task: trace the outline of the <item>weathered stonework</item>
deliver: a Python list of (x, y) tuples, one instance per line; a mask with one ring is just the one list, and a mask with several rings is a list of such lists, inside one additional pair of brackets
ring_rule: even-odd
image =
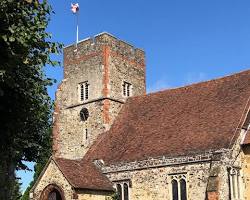
[(176, 165), (165, 167), (153, 168), (141, 170), (137, 170), (124, 172), (110, 173), (106, 175), (113, 181), (117, 181), (126, 179), (131, 180), (130, 197), (132, 199), (138, 200), (145, 199), (153, 200), (164, 199), (171, 199), (171, 176), (174, 175), (185, 174), (187, 177), (187, 181), (188, 199), (205, 199), (207, 181), (209, 174), (209, 168), (210, 164), (208, 162), (204, 163), (195, 163), (187, 165)]
[(239, 137), (236, 141), (231, 150), (227, 149), (222, 149), (215, 152), (209, 152), (202, 154), (197, 154), (192, 156), (188, 156), (168, 158), (164, 157), (154, 158), (150, 158), (146, 160), (136, 161), (128, 163), (121, 163), (105, 166), (105, 163), (95, 161), (96, 166), (100, 168), (104, 174), (106, 174), (112, 182), (117, 183), (123, 180), (129, 180), (131, 185), (129, 194), (131, 199), (150, 199), (154, 200), (163, 199), (167, 199), (171, 200), (171, 176), (185, 175), (187, 182), (187, 187), (188, 199), (197, 200), (205, 199), (210, 200), (224, 200), (230, 198), (228, 168), (237, 168), (242, 169), (241, 183), (242, 199), (249, 200), (250, 198), (248, 189), (250, 181), (249, 171), (249, 149), (246, 149), (244, 154), (242, 151), (240, 145), (245, 134), (247, 131), (242, 129)]
[[(56, 157), (61, 157), (71, 159), (77, 159), (82, 158), (91, 145), (99, 135), (109, 129), (114, 119), (117, 115), (126, 99), (123, 95), (122, 85), (124, 81), (128, 82), (132, 84), (132, 96), (145, 94), (145, 81), (144, 52), (124, 42), (117, 39), (109, 34), (104, 33), (80, 42), (77, 46), (77, 52), (74, 45), (69, 46), (64, 48), (64, 79), (60, 87), (57, 91), (56, 98), (56, 111), (53, 135), (54, 147), (54, 153)], [(79, 84), (88, 80), (89, 88), (89, 99), (83, 102), (79, 101)], [(81, 121), (79, 114), (83, 106), (89, 110), (89, 118), (86, 122)], [(88, 139), (86, 139), (85, 134), (86, 128), (88, 133)]]
[(65, 200), (69, 200), (73, 199), (73, 195), (74, 193), (72, 187), (64, 176), (61, 172), (56, 164), (53, 160), (51, 160), (46, 169), (46, 170), (37, 183), (33, 188), (32, 192), (32, 196), (31, 200), (41, 200), (41, 196), (46, 187), (52, 184), (53, 184), (59, 187), (63, 190)]
[(249, 147), (245, 147), (244, 150), (244, 154), (243, 152), (241, 153), (242, 165), (242, 169), (243, 181), (242, 185), (243, 185), (242, 189), (244, 192), (244, 199), (250, 199), (250, 149)]
[(112, 194), (106, 192), (98, 191), (82, 190), (84, 191), (78, 191), (78, 200), (112, 200), (111, 197)]

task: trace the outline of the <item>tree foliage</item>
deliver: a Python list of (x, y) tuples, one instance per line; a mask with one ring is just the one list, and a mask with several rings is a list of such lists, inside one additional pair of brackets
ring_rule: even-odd
[(34, 172), (35, 172), (33, 176), (33, 180), (32, 180), (22, 196), (21, 200), (29, 200), (29, 193), (31, 189), (37, 180), (39, 176), (43, 170), (48, 160), (51, 155), (52, 151), (52, 145), (51, 130), (50, 130), (45, 137), (46, 145), (47, 146), (44, 146), (39, 159), (35, 165), (34, 168)]
[(1, 116), (0, 121), (1, 127), (0, 132), (1, 136), (0, 145), (0, 157), (1, 161), (0, 168), (0, 199), (11, 199), (10, 195), (13, 189), (12, 185), (15, 180), (15, 169), (27, 169), (22, 161), (38, 161), (41, 156), (41, 152), (46, 143), (46, 136), (51, 123), (51, 110), (52, 104), (47, 92), (47, 87), (52, 84), (53, 80), (46, 77), (42, 69), (46, 64), (54, 66), (58, 64), (50, 58), (50, 53), (59, 53), (61, 45), (50, 40), (51, 36), (46, 30), (52, 11), (51, 7), (46, 0), (39, 1), (37, 0), (1, 0), (0, 3), (0, 110)]
[(10, 195), (12, 200), (20, 200), (20, 199), (22, 195), (20, 191), (20, 185), (22, 184), (20, 184), (18, 179), (14, 179), (16, 180), (14, 181), (12, 186), (13, 190), (12, 188), (11, 193)]

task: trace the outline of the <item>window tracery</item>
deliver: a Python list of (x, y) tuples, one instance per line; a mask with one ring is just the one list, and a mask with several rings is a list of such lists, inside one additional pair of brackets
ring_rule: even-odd
[(231, 199), (234, 200), (240, 200), (241, 198), (241, 176), (240, 169), (234, 168), (229, 168), (229, 179), (230, 191)]
[(186, 174), (174, 174), (176, 175), (171, 175), (171, 200), (187, 200), (187, 182), (186, 178), (187, 178)]
[(131, 199), (129, 197), (129, 193), (130, 185), (129, 181), (120, 181), (116, 183), (116, 188), (118, 196), (118, 199), (121, 200), (127, 200)]

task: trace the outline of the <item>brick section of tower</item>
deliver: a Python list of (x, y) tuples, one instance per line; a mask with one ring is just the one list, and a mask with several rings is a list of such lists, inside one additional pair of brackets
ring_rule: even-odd
[[(106, 98), (108, 98), (110, 94), (109, 88), (108, 87), (110, 80), (109, 63), (110, 51), (110, 47), (106, 45), (104, 46), (103, 47), (103, 62), (104, 68), (103, 85), (103, 96)], [(104, 124), (109, 124), (110, 122), (110, 118), (109, 113), (110, 103), (108, 99), (104, 99), (103, 110), (103, 118)]]
[[(123, 41), (122, 41), (107, 33), (102, 33), (93, 38), (89, 38), (79, 42), (76, 49), (75, 44), (64, 48), (64, 78), (61, 85), (56, 94), (56, 107), (54, 115), (53, 142), (53, 148), (54, 156), (71, 159), (77, 159), (82, 158), (91, 145), (99, 135), (109, 129), (120, 110), (127, 97), (124, 97), (122, 91), (122, 85), (124, 81), (133, 84), (132, 92), (133, 96), (146, 94), (145, 79), (145, 58), (144, 51), (138, 49)], [(79, 84), (86, 81), (89, 83), (89, 98), (85, 101), (81, 102), (79, 99)], [(89, 118), (86, 122), (81, 121), (79, 114), (83, 107), (87, 108), (89, 112)], [(89, 135), (87, 140), (84, 136), (86, 129)]]

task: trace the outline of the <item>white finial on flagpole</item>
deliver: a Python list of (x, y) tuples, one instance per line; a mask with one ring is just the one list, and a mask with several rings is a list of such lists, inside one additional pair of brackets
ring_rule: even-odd
[(79, 4), (77, 3), (71, 3), (71, 12), (72, 10), (73, 14), (76, 14), (76, 51), (77, 49), (77, 45), (79, 41), (79, 24), (78, 26), (79, 20)]

